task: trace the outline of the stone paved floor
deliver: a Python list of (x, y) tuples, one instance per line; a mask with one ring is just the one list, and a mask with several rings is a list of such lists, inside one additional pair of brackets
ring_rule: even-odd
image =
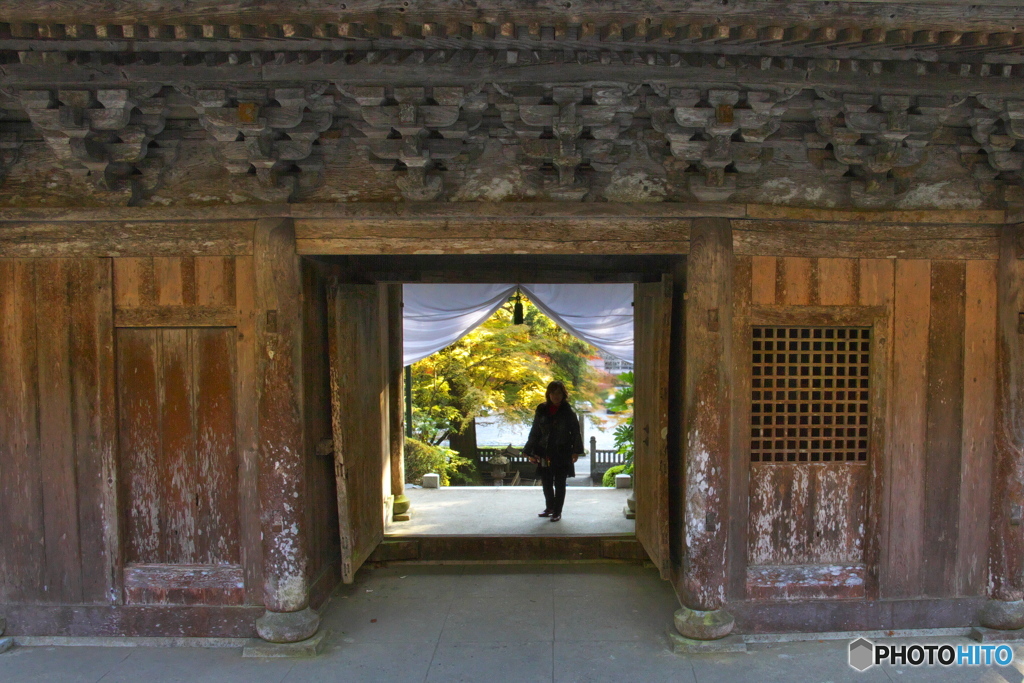
[(471, 536), (514, 535), (563, 536), (613, 534), (632, 534), (636, 530), (634, 521), (625, 518), (623, 512), (630, 489), (599, 488), (568, 488), (562, 518), (557, 524), (536, 516), (545, 507), (541, 487), (504, 487), (444, 487), (437, 489), (407, 489), (406, 493), (411, 501), (412, 520), (405, 522), (392, 522), (385, 532), (390, 536), (429, 535), (467, 535)]
[[(311, 660), (254, 660), (241, 658), (239, 649), (84, 647), (18, 647), (0, 656), (0, 682), (53, 681), (63, 683), (153, 683), (346, 681), (429, 682), (439, 681), (522, 682), (632, 682), (667, 681), (688, 683), (751, 682), (920, 682), (971, 681), (1020, 683), (1024, 678), (1024, 649), (1017, 649), (1017, 661), (1010, 667), (948, 669), (874, 668), (862, 674), (846, 666), (846, 641), (806, 642), (756, 646), (750, 653), (683, 657), (671, 654), (665, 632), (670, 624), (675, 601), (671, 589), (651, 570), (632, 565), (521, 565), (513, 566), (412, 566), (360, 571), (356, 584), (339, 591), (324, 610), (324, 626), (332, 631), (326, 653)], [(957, 637), (946, 642), (967, 642)]]

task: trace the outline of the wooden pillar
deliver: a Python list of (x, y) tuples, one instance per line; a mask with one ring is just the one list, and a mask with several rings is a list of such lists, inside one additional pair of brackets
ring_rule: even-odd
[(989, 600), (979, 614), (982, 626), (999, 629), (1024, 629), (1024, 260), (1024, 225), (1007, 225), (1001, 232), (997, 273), (997, 345), (996, 368), (995, 456), (992, 481), (989, 568)]
[(687, 265), (687, 282), (683, 431), (684, 454), (682, 493), (683, 520), (682, 563), (676, 582), (676, 589), (683, 606), (675, 615), (676, 628), (683, 637), (699, 640), (713, 640), (729, 635), (733, 626), (733, 617), (723, 610), (727, 572), (728, 491), (730, 452), (730, 393), (732, 369), (732, 286), (734, 265), (731, 222), (726, 219), (702, 218), (693, 221)]
[(402, 521), (409, 519), (410, 502), (405, 494), (404, 447), (405, 430), (404, 423), (404, 348), (403, 325), (403, 290), (401, 284), (391, 284), (387, 286), (388, 326), (388, 380), (389, 384), (388, 399), (390, 456), (391, 460), (391, 489), (394, 496), (393, 516), (395, 520)]
[(301, 277), (293, 224), (290, 219), (273, 218), (257, 220), (254, 244), (258, 370), (258, 484), (263, 551), (263, 597), (267, 612), (257, 622), (257, 630), (261, 637), (272, 642), (294, 642), (307, 639), (316, 633), (320, 618), (309, 607), (309, 583), (307, 573), (307, 532), (304, 512), (305, 470), (304, 464), (302, 358)]

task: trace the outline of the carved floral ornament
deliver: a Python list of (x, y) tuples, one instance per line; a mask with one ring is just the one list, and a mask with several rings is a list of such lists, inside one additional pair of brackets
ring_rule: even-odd
[[(814, 175), (859, 196), (899, 197), (917, 180), (936, 146), (956, 150), (967, 177), (992, 187), (1020, 183), (1024, 159), (1024, 101), (992, 97), (909, 96), (794, 89), (767, 85), (749, 88), (661, 83), (596, 82), (580, 84), (417, 86), (309, 83), (294, 86), (201, 88), (188, 86), (109, 89), (25, 89), (11, 94), (65, 171), (92, 179), (101, 190), (128, 192), (130, 204), (152, 192), (175, 159), (182, 134), (167, 124), (171, 96), (179, 113), (185, 101), (207, 136), (215, 158), (226, 170), (270, 200), (286, 200), (319, 184), (325, 163), (356, 153), (380, 173), (392, 176), (401, 195), (408, 201), (435, 201), (454, 194), (487, 149), (501, 148), (500, 163), (515, 165), (531, 179), (533, 195), (558, 200), (658, 201), (673, 194), (703, 201), (729, 201), (738, 191), (785, 172)], [(23, 141), (16, 128), (0, 120), (0, 174), (13, 165)], [(623, 190), (642, 175), (642, 189)]]

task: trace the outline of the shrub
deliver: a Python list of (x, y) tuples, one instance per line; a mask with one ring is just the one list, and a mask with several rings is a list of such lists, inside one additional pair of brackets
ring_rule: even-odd
[(466, 479), (466, 475), (459, 469), (473, 464), (469, 459), (459, 456), (456, 451), (442, 446), (434, 446), (412, 438), (405, 438), (405, 476), (407, 483), (422, 484), (423, 475), (429, 473), (436, 473), (440, 475), (440, 483), (444, 486), (450, 485), (453, 478), (459, 481)]
[(634, 470), (633, 463), (611, 466), (603, 475), (602, 480), (602, 485), (605, 487), (615, 487), (615, 476), (618, 474), (627, 474), (632, 475)]

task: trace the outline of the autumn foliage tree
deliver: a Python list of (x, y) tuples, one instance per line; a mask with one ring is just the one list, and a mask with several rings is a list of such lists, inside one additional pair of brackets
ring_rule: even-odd
[(414, 438), (429, 444), (439, 445), (454, 434), (462, 434), (474, 418), (488, 416), (497, 416), (510, 423), (523, 423), (532, 419), (534, 408), (543, 401), (546, 385), (555, 378), (566, 383), (575, 407), (585, 403), (600, 405), (597, 389), (598, 374), (586, 361), (596, 353), (596, 349), (566, 332), (524, 298), (524, 324), (514, 325), (512, 304), (505, 305), (479, 327), (455, 343), (412, 365), (413, 425)]

